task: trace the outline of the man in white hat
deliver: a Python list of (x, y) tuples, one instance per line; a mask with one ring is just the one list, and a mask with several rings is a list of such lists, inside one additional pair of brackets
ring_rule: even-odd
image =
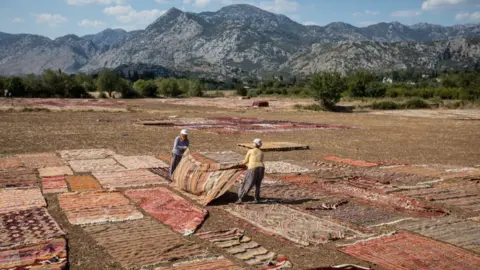
[(261, 149), (262, 143), (261, 139), (255, 139), (253, 142), (254, 148), (249, 150), (247, 153), (244, 161), (239, 164), (243, 166), (248, 165), (248, 170), (245, 176), (245, 179), (243, 183), (238, 192), (238, 198), (237, 204), (242, 203), (244, 196), (248, 194), (255, 184), (255, 191), (254, 202), (257, 203), (260, 201), (260, 191), (261, 183), (264, 177), (265, 169), (263, 161), (264, 159), (264, 155)]
[(174, 144), (172, 152), (172, 160), (170, 168), (170, 178), (174, 179), (173, 178), (173, 175), (176, 168), (180, 162), (182, 158), (184, 153), (189, 146), (188, 133), (189, 132), (185, 129), (184, 129), (180, 131), (180, 136), (177, 136), (174, 141)]

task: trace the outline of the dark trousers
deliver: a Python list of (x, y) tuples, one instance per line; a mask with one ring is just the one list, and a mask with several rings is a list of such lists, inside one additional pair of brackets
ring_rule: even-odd
[(182, 158), (182, 156), (180, 155), (172, 154), (172, 159), (170, 169), (169, 175), (170, 173), (170, 178), (173, 179), (173, 175), (176, 168), (180, 162)]
[(239, 199), (242, 200), (244, 196), (248, 194), (251, 189), (255, 186), (255, 199), (258, 200), (260, 199), (260, 191), (261, 183), (264, 177), (265, 169), (264, 167), (257, 167), (255, 168), (247, 171), (244, 182), (243, 183), (240, 187), (238, 193)]

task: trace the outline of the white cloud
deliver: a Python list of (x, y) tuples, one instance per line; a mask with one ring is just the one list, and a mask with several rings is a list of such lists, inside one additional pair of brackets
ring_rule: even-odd
[(87, 27), (96, 28), (105, 26), (105, 23), (101, 21), (96, 20), (92, 20), (84, 19), (77, 24), (82, 27)]
[(115, 16), (116, 20), (122, 23), (135, 24), (139, 28), (142, 26), (148, 25), (150, 23), (166, 12), (167, 11), (155, 9), (137, 11), (131, 5), (125, 6), (117, 5), (119, 6), (114, 6), (105, 8), (103, 12), (108, 15)]
[(11, 19), (11, 22), (16, 23), (23, 23), (24, 21), (24, 19), (19, 17), (18, 17)]
[(36, 22), (39, 24), (46, 24), (52, 27), (55, 27), (59, 25), (60, 24), (66, 23), (68, 20), (63, 16), (59, 14), (49, 14), (43, 13), (45, 14), (34, 14), (34, 15), (36, 18)]
[(399, 10), (391, 13), (391, 16), (394, 17), (414, 17), (419, 16), (423, 14), (424, 13), (418, 10)]
[(308, 25), (306, 26), (310, 25), (313, 25), (320, 26), (320, 24), (313, 21), (306, 21), (308, 22), (304, 22), (303, 25)]
[(471, 12), (473, 13), (467, 12), (460, 12), (456, 14), (456, 20), (461, 21), (475, 22), (479, 22), (480, 20), (480, 12), (476, 11), (478, 12)]
[(298, 7), (299, 7), (299, 3), (295, 1), (285, 0), (273, 0), (269, 1), (263, 1), (259, 3), (258, 7), (259, 7), (265, 10), (276, 13), (289, 13), (297, 11)]
[(467, 0), (424, 0), (422, 4), (422, 10), (432, 10), (443, 7), (451, 5), (457, 5), (462, 3), (466, 1)]
[(353, 13), (353, 16), (357, 17), (362, 16), (374, 16), (380, 14), (380, 12), (378, 11), (366, 10), (363, 12), (357, 12)]
[(76, 6), (92, 4), (107, 5), (118, 4), (116, 5), (123, 4), (127, 1), (125, 0), (65, 0), (68, 5), (78, 5)]

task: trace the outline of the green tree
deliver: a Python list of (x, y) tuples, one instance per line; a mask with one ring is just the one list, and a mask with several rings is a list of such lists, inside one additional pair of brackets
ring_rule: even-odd
[(180, 90), (182, 94), (189, 94), (190, 90), (191, 82), (187, 79), (181, 78), (183, 79), (178, 79), (177, 82)]
[(248, 91), (247, 90), (241, 82), (237, 82), (235, 85), (236, 94), (240, 96), (247, 96)]
[(156, 97), (158, 92), (158, 90), (157, 86), (153, 80), (148, 80), (148, 81), (141, 79), (139, 80), (138, 80), (133, 84), (133, 88), (144, 97)]
[(92, 77), (87, 75), (84, 73), (77, 73), (74, 78), (75, 83), (83, 87), (86, 92), (95, 92), (96, 90), (95, 82), (94, 81)]
[(383, 83), (377, 82), (372, 82), (368, 84), (366, 89), (365, 92), (365, 96), (367, 97), (378, 98), (385, 97), (387, 89), (385, 85)]
[(176, 79), (168, 78), (170, 79), (164, 79), (159, 82), (159, 85), (160, 93), (167, 97), (176, 97), (182, 94), (179, 88), (179, 86)]
[(356, 71), (349, 79), (348, 86), (350, 95), (354, 97), (365, 97), (367, 96), (366, 91), (370, 83), (374, 82), (375, 80), (375, 74), (372, 73), (367, 71)]
[(23, 82), (25, 86), (26, 96), (31, 97), (49, 97), (48, 93), (46, 91), (43, 86), (41, 80), (34, 74), (32, 73), (23, 78)]
[(188, 96), (193, 97), (202, 97), (204, 93), (205, 87), (205, 85), (199, 80), (191, 80), (190, 83), (189, 91), (188, 92)]
[(23, 83), (21, 78), (18, 77), (14, 77), (9, 80), (8, 88), (7, 88), (12, 95), (13, 96), (20, 97), (24, 96), (26, 92), (25, 90), (25, 86)]
[(315, 75), (311, 78), (309, 87), (312, 94), (316, 101), (321, 103), (325, 108), (329, 109), (333, 108), (336, 103), (340, 100), (342, 92), (347, 88), (347, 84), (345, 79), (339, 73), (333, 72), (323, 72)]
[(117, 84), (116, 91), (117, 92), (121, 93), (123, 99), (124, 98), (136, 98), (140, 96), (139, 92), (136, 91), (130, 84), (131, 84), (130, 81), (129, 81), (125, 79), (120, 79), (119, 83)]
[(60, 73), (52, 71), (53, 70), (47, 69), (45, 70), (44, 70), (41, 76), (41, 81), (43, 90), (46, 91), (47, 95), (50, 96), (57, 96), (61, 97), (65, 96), (65, 82), (63, 77)]
[(120, 82), (120, 78), (112, 71), (108, 69), (103, 69), (100, 73), (97, 80), (97, 87), (100, 92), (107, 92), (109, 95), (111, 98), (113, 93), (117, 87), (118, 83)]

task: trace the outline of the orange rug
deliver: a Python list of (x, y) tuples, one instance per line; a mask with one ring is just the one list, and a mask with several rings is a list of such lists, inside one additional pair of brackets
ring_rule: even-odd
[(80, 191), (97, 190), (102, 189), (100, 185), (93, 177), (89, 176), (67, 176), (66, 179), (70, 187), (71, 192), (72, 191)]
[(375, 163), (358, 160), (355, 160), (346, 158), (342, 158), (334, 156), (329, 156), (324, 158), (325, 160), (338, 162), (359, 167), (374, 167), (379, 165)]

